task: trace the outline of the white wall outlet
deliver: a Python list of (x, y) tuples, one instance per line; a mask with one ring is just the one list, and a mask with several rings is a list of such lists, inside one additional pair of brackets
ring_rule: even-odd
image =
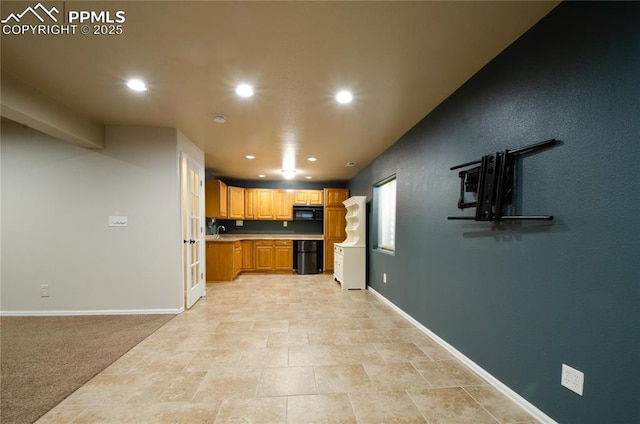
[(287, 227), (288, 223), (287, 221), (283, 221), (283, 227)]
[(108, 225), (111, 227), (124, 227), (128, 226), (128, 217), (126, 216), (109, 216)]
[(236, 226), (239, 227), (243, 226), (243, 220), (236, 220)]
[(561, 385), (576, 393), (581, 396), (583, 395), (584, 377), (584, 373), (569, 366), (565, 364), (562, 364), (562, 368)]
[(49, 297), (49, 285), (40, 285), (40, 296), (43, 297)]
[(383, 283), (387, 283), (387, 274), (385, 273), (383, 273)]

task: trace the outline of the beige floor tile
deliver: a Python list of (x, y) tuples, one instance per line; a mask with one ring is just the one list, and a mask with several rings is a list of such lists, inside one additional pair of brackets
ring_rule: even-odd
[(424, 343), (428, 340), (432, 340), (427, 335), (415, 327), (409, 328), (403, 327), (401, 328), (385, 328), (381, 330), (389, 339), (389, 341), (395, 343), (400, 342), (413, 343), (419, 346)]
[(353, 365), (338, 365), (314, 367), (316, 381), (318, 389), (318, 393), (342, 393), (355, 392), (367, 390), (372, 390), (373, 386), (364, 368), (361, 364), (355, 364)]
[(427, 422), (415, 405), (409, 396), (405, 391), (392, 391), (390, 392), (372, 392), (352, 393), (349, 395), (359, 424), (360, 423), (367, 424), (371, 423), (380, 424), (392, 423), (397, 424), (422, 424)]
[(265, 320), (263, 321), (256, 321), (253, 327), (253, 331), (256, 332), (280, 333), (289, 331), (289, 320)]
[(430, 424), (499, 424), (499, 422), (493, 417), (479, 404), (461, 388), (457, 387), (453, 388), (447, 388), (412, 390), (407, 391), (422, 413), (427, 419)]
[(145, 378), (140, 380), (139, 386), (133, 395), (128, 399), (128, 403), (152, 403), (169, 402), (190, 401), (193, 397), (196, 391), (205, 377), (206, 372), (195, 372), (191, 373), (181, 372), (170, 372), (168, 373), (159, 373), (145, 374)]
[(89, 407), (74, 420), (73, 424), (121, 424), (125, 423), (148, 424), (168, 423), (183, 424), (202, 424), (213, 423), (219, 408), (219, 403), (201, 404), (182, 402), (138, 405), (120, 405), (116, 408), (104, 405), (98, 405)]
[(224, 347), (242, 348), (255, 347), (266, 347), (269, 334), (267, 333), (250, 333), (248, 334), (216, 334), (211, 336), (212, 343), (217, 346)]
[(334, 365), (341, 364), (336, 354), (335, 346), (321, 345), (319, 346), (295, 346), (289, 347), (289, 366), (311, 366)]
[(248, 348), (241, 351), (238, 356), (236, 366), (241, 367), (286, 367), (288, 364), (288, 347), (266, 347), (264, 348)]
[(73, 405), (59, 404), (35, 422), (38, 424), (49, 424), (70, 423), (84, 411), (88, 407), (83, 405)]
[(348, 394), (321, 394), (319, 395), (291, 396), (287, 398), (287, 422), (290, 424), (356, 424), (356, 418)]
[(442, 361), (412, 362), (415, 367), (429, 382), (434, 387), (443, 387), (466, 386), (484, 385), (487, 383), (457, 360), (440, 360)]
[(313, 368), (311, 367), (288, 367), (284, 368), (264, 368), (261, 374), (257, 391), (258, 397), (312, 394), (317, 393), (316, 385)]
[(286, 423), (287, 405), (287, 397), (273, 397), (269, 398), (233, 399), (224, 400), (214, 424), (241, 423), (270, 424), (275, 424)]
[(184, 370), (185, 372), (206, 371), (226, 366), (233, 366), (237, 364), (241, 350), (227, 347), (225, 348), (221, 348), (196, 352), (191, 360)]
[(426, 337), (414, 343), (433, 360), (455, 359), (454, 356), (439, 344), (429, 337)]
[(519, 423), (532, 423), (536, 421), (526, 412), (491, 386), (468, 386), (463, 389), (470, 395), (492, 415), (504, 424)]
[(260, 375), (260, 368), (220, 368), (213, 371), (209, 371), (200, 384), (193, 398), (193, 402), (209, 402), (232, 398), (246, 398), (255, 397)]
[(356, 344), (383, 343), (389, 341), (383, 333), (376, 329), (369, 329), (367, 330), (357, 329), (355, 330), (338, 330), (334, 331), (318, 330), (309, 331), (309, 344), (313, 345), (330, 344), (339, 345)]
[(411, 363), (406, 362), (404, 363), (392, 363), (376, 365), (377, 364), (365, 365), (364, 367), (375, 389), (381, 391), (410, 389), (415, 388), (427, 388), (431, 387), (428, 381), (415, 369)]
[(413, 343), (376, 343), (375, 348), (382, 358), (387, 362), (399, 362), (422, 361), (427, 361), (431, 359)]
[(136, 392), (140, 388), (147, 377), (143, 374), (99, 374), (77, 390), (64, 400), (62, 404), (69, 405), (117, 404), (126, 403)]
[(301, 346), (309, 346), (309, 341), (307, 332), (288, 332), (284, 333), (273, 333), (269, 334), (267, 346), (270, 347), (278, 347)]
[(183, 370), (191, 361), (196, 354), (193, 352), (184, 352), (178, 351), (166, 352), (162, 351), (152, 355), (148, 355), (133, 367), (129, 372), (134, 373), (172, 372), (178, 372)]
[(214, 331), (215, 333), (230, 334), (236, 334), (251, 333), (254, 325), (253, 321), (223, 321), (218, 324)]

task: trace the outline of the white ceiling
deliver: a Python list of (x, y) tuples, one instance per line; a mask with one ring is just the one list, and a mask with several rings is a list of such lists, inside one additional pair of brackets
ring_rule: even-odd
[[(256, 180), (259, 173), (278, 181), (285, 157), (294, 160), (300, 182), (308, 175), (315, 181), (349, 180), (481, 68), (553, 8), (558, 2), (533, 1), (317, 2), (212, 2), (200, 1), (118, 2), (42, 2), (46, 6), (55, 5), (61, 9), (124, 11), (123, 35), (1, 35), (2, 70), (34, 87), (90, 119), (103, 124), (176, 127), (204, 151), (207, 169), (219, 176)], [(133, 75), (146, 81), (150, 89), (142, 94), (130, 91), (123, 83)], [(2, 2), (0, 11), (3, 19), (11, 12), (19, 12), (36, 2)], [(332, 96), (343, 87), (352, 90), (355, 100), (349, 105), (337, 104)], [(256, 90), (252, 98), (239, 98), (233, 91), (239, 82), (250, 82)], [(216, 124), (211, 118), (217, 112), (227, 116), (227, 124)], [(311, 155), (319, 159), (313, 164), (305, 159)], [(244, 156), (250, 153), (257, 158), (249, 162)], [(357, 161), (356, 167), (344, 167), (350, 161)]]

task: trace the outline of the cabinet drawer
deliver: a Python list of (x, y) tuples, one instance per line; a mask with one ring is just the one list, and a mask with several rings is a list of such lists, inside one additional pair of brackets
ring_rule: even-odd
[(274, 240), (274, 244), (277, 246), (292, 246), (292, 240)]
[(254, 243), (255, 246), (273, 246), (273, 241), (271, 240), (255, 240)]
[(343, 255), (343, 248), (340, 246), (336, 244), (335, 246), (334, 244), (334, 253), (341, 255)]

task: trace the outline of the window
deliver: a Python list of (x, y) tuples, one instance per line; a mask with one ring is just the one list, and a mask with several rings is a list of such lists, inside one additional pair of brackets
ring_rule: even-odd
[(396, 205), (396, 178), (394, 176), (380, 183), (374, 188), (377, 195), (377, 221), (378, 227), (377, 248), (388, 251), (395, 251), (395, 227)]

